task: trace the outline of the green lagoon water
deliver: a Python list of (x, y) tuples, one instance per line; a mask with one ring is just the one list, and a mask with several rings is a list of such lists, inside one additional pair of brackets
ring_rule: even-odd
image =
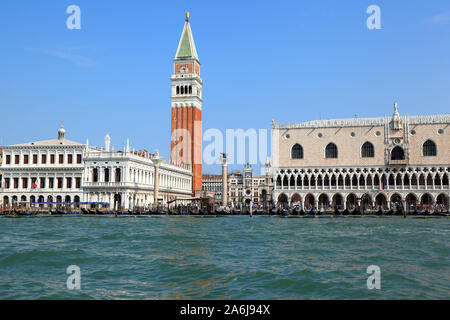
[[(450, 299), (450, 218), (353, 217), (289, 218), (263, 216), (199, 217), (178, 216), (142, 217), (94, 217), (71, 216), (63, 217), (0, 218), (0, 299)], [(369, 265), (378, 265), (381, 269), (381, 290), (368, 290), (366, 283), (368, 276), (366, 270)], [(68, 290), (66, 268), (70, 265), (78, 265), (81, 270), (81, 290)]]

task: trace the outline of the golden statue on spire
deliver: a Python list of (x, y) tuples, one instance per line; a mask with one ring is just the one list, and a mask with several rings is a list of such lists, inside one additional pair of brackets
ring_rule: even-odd
[(189, 11), (186, 11), (186, 22), (189, 22)]

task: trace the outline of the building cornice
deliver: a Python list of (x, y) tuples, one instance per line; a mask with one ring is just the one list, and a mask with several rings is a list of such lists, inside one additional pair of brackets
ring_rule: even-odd
[[(393, 117), (387, 116), (383, 117), (373, 118), (356, 118), (338, 119), (316, 120), (301, 123), (289, 124), (279, 124), (272, 121), (272, 129), (297, 129), (308, 128), (312, 129), (317, 128), (330, 128), (353, 127), (376, 126), (383, 126), (391, 121)], [(450, 124), (450, 114), (440, 114), (438, 115), (412, 116), (404, 116), (403, 118), (408, 124), (413, 125), (444, 124)]]

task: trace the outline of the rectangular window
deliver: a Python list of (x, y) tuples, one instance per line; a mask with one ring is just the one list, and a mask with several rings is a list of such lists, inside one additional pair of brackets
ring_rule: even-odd
[(37, 164), (37, 161), (38, 157), (36, 153), (34, 156), (33, 154), (33, 164)]
[(54, 178), (49, 178), (49, 188), (52, 189), (54, 188)]
[(10, 155), (6, 155), (6, 164), (8, 164), (8, 166), (11, 162), (11, 156)]
[(53, 164), (55, 163), (55, 156), (56, 155), (52, 154), (50, 156), (50, 163)]
[(45, 178), (40, 178), (40, 188), (45, 188)]
[(5, 178), (5, 188), (8, 189), (10, 188), (10, 178)]
[(47, 161), (45, 160), (47, 159), (45, 154), (44, 153), (41, 157), (41, 162), (42, 164), (46, 164)]
[(80, 164), (81, 164), (81, 154), (77, 154), (77, 163)]
[(15, 155), (15, 164), (19, 164), (19, 155)]
[(28, 187), (28, 178), (22, 178), (22, 187), (23, 189), (27, 189)]
[(14, 189), (18, 189), (19, 179), (20, 178), (14, 178)]
[(57, 178), (57, 187), (60, 189), (64, 188), (63, 187), (63, 178)]
[(72, 178), (68, 177), (67, 179), (66, 177), (66, 188), (70, 188), (68, 189), (72, 188)]
[(62, 154), (60, 154), (59, 157), (59, 164), (63, 164), (64, 155)]
[(72, 164), (73, 155), (69, 154), (68, 157), (68, 163), (71, 164)]
[(76, 188), (81, 188), (81, 178), (77, 177), (76, 180)]
[(28, 164), (29, 160), (29, 156), (28, 155), (24, 155), (24, 164)]

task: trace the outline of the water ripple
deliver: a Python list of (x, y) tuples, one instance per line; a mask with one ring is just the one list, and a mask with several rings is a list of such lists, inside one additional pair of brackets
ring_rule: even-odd
[[(78, 217), (14, 219), (0, 217), (0, 299), (450, 299), (450, 219), (353, 218), (285, 219), (274, 217), (228, 217), (219, 219), (195, 217)], [(73, 291), (66, 289), (66, 267), (74, 264), (81, 267), (82, 290)], [(373, 264), (381, 267), (382, 290), (368, 290), (366, 268)]]

